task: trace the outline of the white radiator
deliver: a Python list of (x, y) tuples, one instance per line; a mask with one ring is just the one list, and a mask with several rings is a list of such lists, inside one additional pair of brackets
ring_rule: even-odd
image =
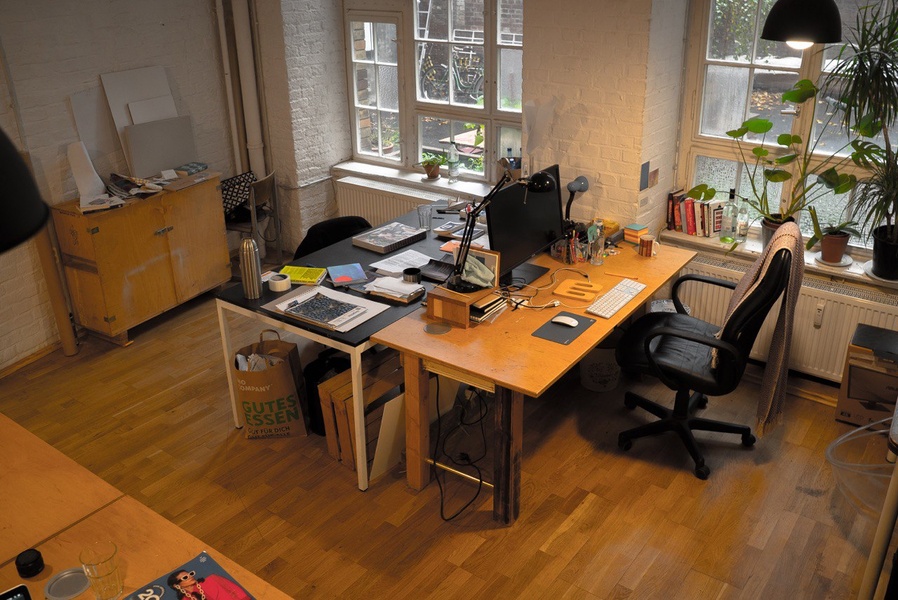
[[(348, 176), (338, 179), (336, 185), (336, 197), (339, 216), (354, 215), (364, 217), (373, 227), (394, 219), (412, 210), (420, 204), (441, 202), (444, 207), (449, 204), (450, 196), (352, 176)], [(450, 201), (455, 202), (454, 196)]]
[[(790, 367), (796, 371), (840, 383), (846, 352), (858, 323), (862, 323), (893, 330), (898, 329), (898, 296), (884, 293), (863, 286), (818, 279), (806, 274), (797, 305), (792, 336)], [(717, 286), (688, 283), (680, 288), (681, 299), (691, 307), (693, 316), (715, 323), (721, 324), (731, 291)], [(750, 264), (700, 254), (680, 272), (702, 274), (732, 281), (739, 281)], [(779, 308), (779, 302), (772, 309), (759, 334), (751, 355), (754, 359), (765, 360)]]

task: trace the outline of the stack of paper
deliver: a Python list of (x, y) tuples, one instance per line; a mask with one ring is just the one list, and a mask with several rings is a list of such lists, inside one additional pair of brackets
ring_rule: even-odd
[(406, 282), (397, 277), (380, 277), (364, 286), (365, 291), (370, 294), (377, 295), (403, 301), (409, 301), (421, 295), (424, 291), (424, 287), (419, 283), (412, 283)]

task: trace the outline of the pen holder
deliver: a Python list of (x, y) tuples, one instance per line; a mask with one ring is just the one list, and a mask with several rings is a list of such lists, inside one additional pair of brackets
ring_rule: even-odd
[(589, 244), (571, 239), (564, 239), (557, 242), (551, 247), (551, 256), (556, 259), (566, 264), (573, 264), (585, 262), (589, 259)]

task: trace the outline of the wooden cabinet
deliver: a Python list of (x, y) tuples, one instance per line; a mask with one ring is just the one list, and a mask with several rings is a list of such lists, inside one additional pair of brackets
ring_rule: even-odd
[(127, 343), (127, 330), (179, 304), (229, 280), (231, 273), (218, 176), (176, 191), (166, 191), (142, 200), (128, 200), (122, 208), (82, 215), (75, 200), (53, 207), (53, 218), (76, 322), (83, 327), (114, 339), (117, 343)]

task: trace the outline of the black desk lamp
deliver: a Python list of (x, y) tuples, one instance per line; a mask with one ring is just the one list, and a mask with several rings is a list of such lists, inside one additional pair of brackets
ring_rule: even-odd
[[(499, 181), (484, 198), (467, 216), (467, 220), (458, 251), (453, 273), (447, 281), (446, 286), (450, 290), (461, 293), (470, 293), (483, 289), (482, 286), (465, 281), (462, 277), (473, 238), (477, 218), (490, 203), (498, 191), (508, 183), (514, 181), (507, 168)], [(527, 192), (543, 193), (555, 190), (557, 186), (555, 179), (548, 173), (540, 171), (527, 178), (520, 178), (514, 183), (526, 187)], [(525, 194), (524, 204), (526, 204), (526, 192)]]
[(809, 47), (814, 43), (837, 43), (841, 41), (841, 21), (839, 9), (835, 0), (778, 0), (773, 6), (768, 14), (760, 38), (766, 40), (786, 42), (790, 47), (801, 50)]
[(11, 249), (32, 237), (43, 227), (49, 216), (49, 208), (43, 201), (34, 181), (31, 176), (27, 166), (18, 151), (6, 135), (0, 130), (0, 180), (3, 184), (3, 191), (0, 195), (0, 254)]

